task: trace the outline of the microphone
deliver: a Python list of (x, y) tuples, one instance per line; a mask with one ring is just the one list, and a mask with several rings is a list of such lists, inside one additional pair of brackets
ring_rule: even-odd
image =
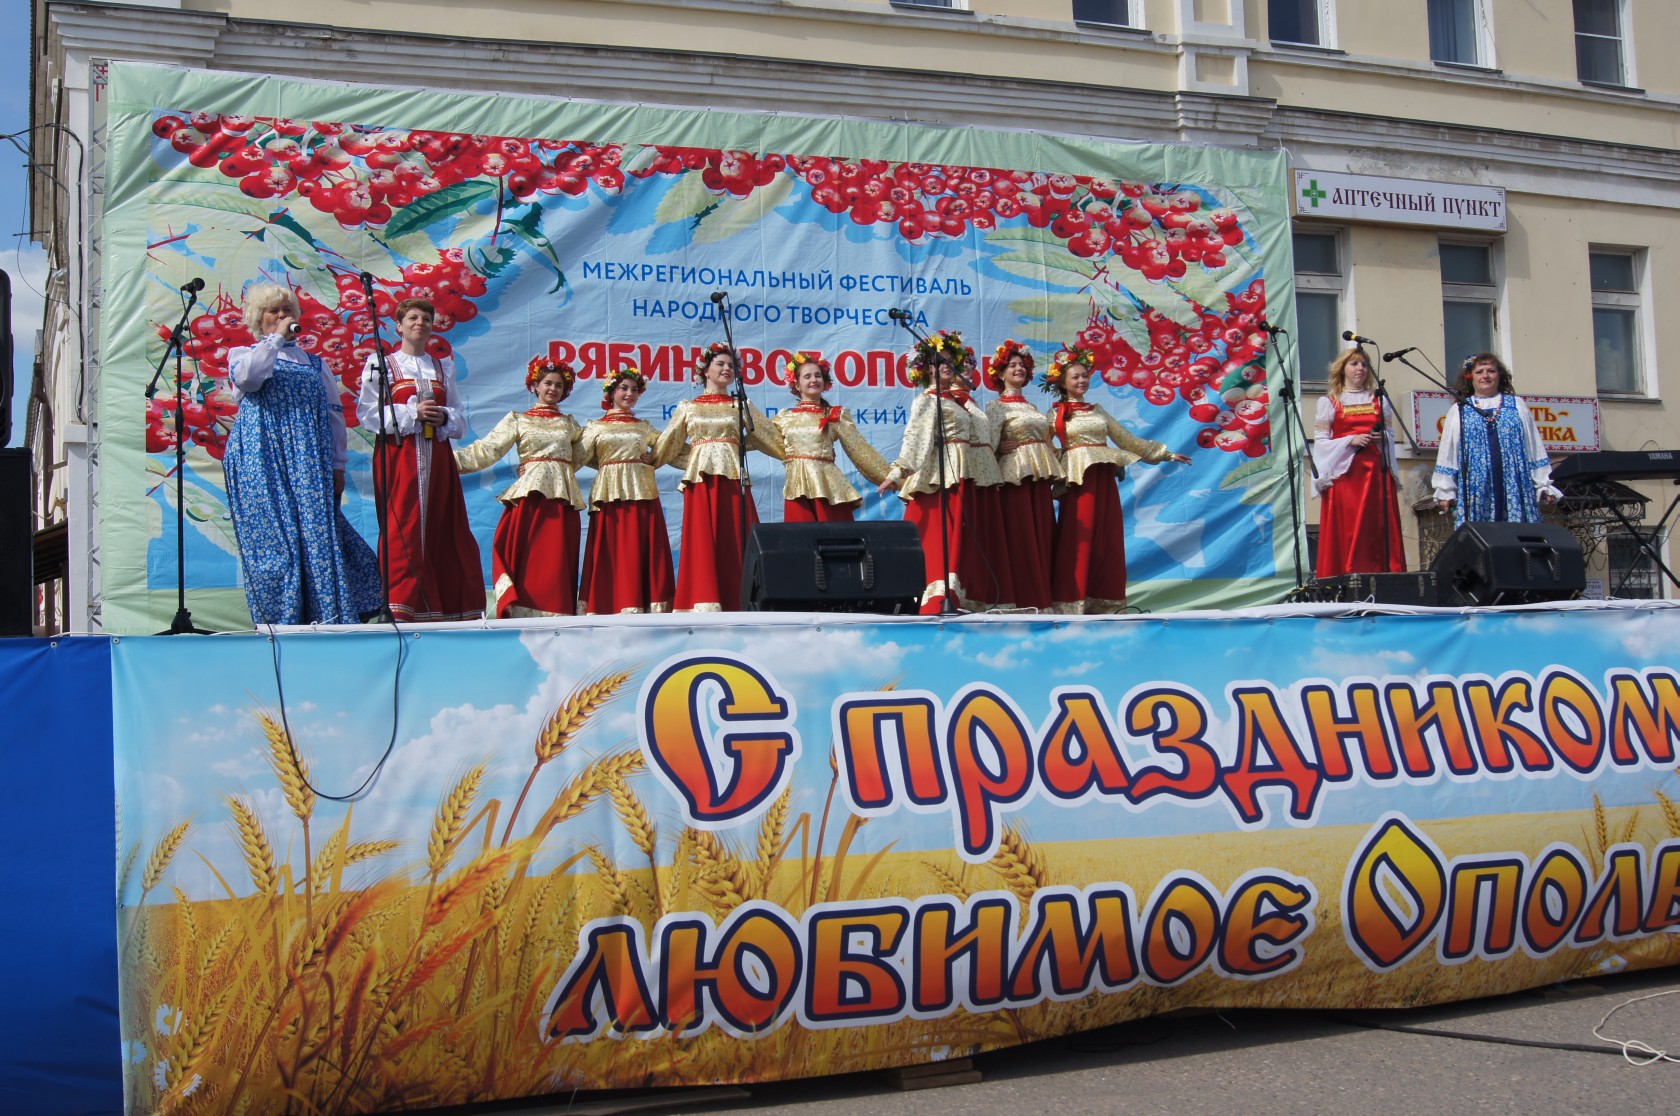
[(888, 313), (889, 319), (896, 322), (907, 321), (910, 317), (909, 311), (899, 308), (891, 308)]
[(205, 287), (206, 283), (202, 276), (191, 280), (186, 284), (178, 288), (182, 293), (195, 294), (202, 291)]
[(710, 300), (715, 304), (721, 304), (727, 297), (727, 292), (721, 290), (711, 293)]
[(1376, 345), (1375, 341), (1367, 337), (1362, 336), (1355, 333), (1351, 330), (1344, 330), (1341, 336), (1343, 340), (1357, 343), (1363, 345), (1365, 344)]
[(373, 296), (373, 291), (374, 277), (371, 272), (363, 271), (360, 275), (360, 282), (366, 293), (371, 300)]
[(1283, 327), (1278, 325), (1274, 325), (1264, 319), (1261, 319), (1256, 322), (1257, 327), (1269, 335), (1274, 336), (1280, 333), (1287, 333), (1288, 331)]
[(283, 331), (284, 334), (287, 339), (294, 339), (301, 333), (302, 327), (298, 321), (294, 320), (287, 324)]
[(1385, 363), (1399, 359), (1411, 352), (1416, 351), (1417, 347), (1409, 347), (1400, 350), (1383, 354), (1382, 359)]

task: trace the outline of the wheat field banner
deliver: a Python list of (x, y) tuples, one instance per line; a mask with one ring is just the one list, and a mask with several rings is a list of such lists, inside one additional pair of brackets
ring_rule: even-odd
[(658, 617), (496, 629), (117, 640), (113, 649), (124, 1064), (129, 1112), (367, 1112), (589, 1089), (772, 1080), (938, 1061), (1189, 1006), (1331, 1008), (1417, 1005), (1680, 961), (1679, 609), (1588, 607), (1511, 613), (945, 622), (791, 617), (765, 624)]
[[(532, 401), (522, 386), (528, 360), (542, 353), (573, 363), (581, 378), (565, 409), (582, 421), (598, 416), (603, 373), (633, 363), (652, 380), (639, 412), (658, 427), (694, 388), (689, 374), (700, 350), (725, 336), (712, 293), (726, 290), (748, 397), (768, 415), (792, 403), (785, 367), (795, 350), (822, 354), (833, 364), (834, 402), (851, 408), (867, 438), (890, 459), (898, 454), (913, 393), (903, 375), (909, 338), (888, 315), (905, 307), (921, 329), (959, 329), (984, 360), (1007, 338), (1029, 345), (1042, 369), (1064, 342), (1093, 350), (1101, 376), (1091, 396), (1136, 432), (1191, 455), (1191, 466), (1133, 468), (1124, 482), (1132, 601), (1153, 610), (1266, 604), (1291, 583), (1297, 543), (1270, 410), (1280, 369), (1261, 321), (1294, 324), (1283, 153), (1099, 142), (1071, 137), (312, 83), (113, 63), (111, 70), (101, 353), (101, 571), (107, 632), (156, 632), (175, 612), (175, 400), (169, 388), (148, 403), (142, 391), (181, 309), (177, 290), (197, 277), (208, 281), (185, 348), (186, 566), (195, 617), (218, 628), (249, 628), (220, 458), (236, 411), (228, 381), (229, 348), (251, 342), (239, 310), (245, 285), (263, 279), (294, 288), (302, 305), (300, 344), (323, 357), (351, 405), (376, 333), (392, 343), (394, 307), (405, 297), (426, 296), (439, 310), (433, 353), (454, 357), (472, 439)], [(346, 513), (366, 538), (375, 537), (370, 431), (352, 427)], [(469, 511), (485, 559), (514, 462), (465, 478)], [(763, 518), (781, 519), (782, 466), (756, 454), (750, 462)], [(902, 504), (862, 484), (862, 518), (899, 518)], [(662, 470), (668, 524), (680, 525), (675, 470)]]

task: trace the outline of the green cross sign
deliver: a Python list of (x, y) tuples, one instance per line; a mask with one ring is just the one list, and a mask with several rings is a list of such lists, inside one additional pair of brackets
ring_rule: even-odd
[(1328, 194), (1319, 187), (1316, 179), (1310, 179), (1308, 187), (1301, 191), (1302, 197), (1310, 202), (1312, 208), (1317, 208), (1320, 201), (1327, 198)]

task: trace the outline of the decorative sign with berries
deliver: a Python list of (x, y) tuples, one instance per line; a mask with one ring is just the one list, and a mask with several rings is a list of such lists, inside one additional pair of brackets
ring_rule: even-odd
[[(261, 280), (291, 287), (301, 304), (299, 343), (336, 377), (347, 422), (375, 344), (395, 345), (392, 311), (403, 298), (426, 297), (438, 310), (429, 351), (454, 360), (472, 438), (527, 404), (522, 371), (534, 352), (570, 361), (585, 381), (634, 363), (652, 380), (639, 413), (659, 426), (692, 387), (693, 356), (724, 334), (713, 292), (724, 291), (749, 396), (767, 413), (791, 403), (782, 368), (793, 351), (819, 352), (833, 364), (837, 402), (890, 460), (898, 451), (913, 391), (903, 373), (910, 340), (888, 313), (902, 307), (920, 329), (958, 329), (982, 350), (1017, 337), (1046, 361), (1064, 343), (1093, 351), (1100, 380), (1090, 395), (1135, 432), (1191, 456), (1192, 465), (1133, 469), (1125, 482), (1132, 600), (1147, 609), (1237, 605), (1275, 598), (1278, 571), (1290, 565), (1286, 491), (1272, 439), (1268, 292), (1289, 321), (1285, 176), (1280, 156), (1098, 143), (1070, 149), (1033, 136), (965, 134), (964, 159), (952, 161), (944, 132), (839, 124), (823, 133), (827, 155), (792, 147), (810, 130), (791, 118), (752, 119), (756, 150), (705, 142), (732, 132), (710, 115), (456, 97), (360, 98), (338, 88), (273, 81), (291, 116), (233, 111), (243, 86), (198, 73), (188, 108), (181, 94), (164, 74), (118, 66), (110, 214), (136, 241), (113, 247), (106, 347), (134, 355), (134, 366), (106, 364), (107, 413), (143, 411), (144, 426), (108, 428), (124, 444), (111, 461), (131, 479), (105, 488), (106, 502), (146, 501), (151, 537), (108, 537), (133, 562), (107, 566), (108, 623), (146, 629), (173, 583), (172, 491), (174, 397), (143, 404), (125, 385), (160, 348), (179, 309), (173, 291), (197, 275), (208, 279), (204, 309), (191, 320), (182, 403), (188, 433), (188, 587), (213, 591), (212, 617), (239, 626), (238, 567), (219, 460), (238, 411), (228, 383), (230, 349), (253, 342), (241, 318), (243, 290)], [(368, 432), (352, 428), (346, 509), (354, 525), (373, 537)], [(485, 556), (512, 462), (469, 478), (469, 510)], [(780, 465), (750, 461), (763, 518), (779, 518)], [(476, 126), (505, 120), (501, 133), (450, 129), (470, 101)], [(899, 517), (899, 501), (870, 494), (864, 517)], [(660, 478), (673, 531), (679, 522), (674, 472)], [(587, 420), (593, 393), (577, 392), (566, 408)], [(133, 471), (131, 449), (143, 449), (144, 482)], [(358, 277), (375, 277), (371, 300)]]

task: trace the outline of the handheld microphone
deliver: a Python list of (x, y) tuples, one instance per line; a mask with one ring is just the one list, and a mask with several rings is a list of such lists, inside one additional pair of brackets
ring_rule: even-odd
[(1400, 350), (1383, 354), (1382, 359), (1385, 363), (1394, 361), (1403, 357), (1407, 354), (1416, 350), (1417, 347), (1409, 347)]
[(710, 300), (715, 304), (721, 304), (727, 297), (727, 292), (721, 290), (711, 293)]
[(301, 333), (302, 329), (301, 323), (295, 320), (287, 324), (283, 331), (284, 335), (288, 340), (294, 339)]
[(178, 289), (183, 293), (194, 294), (202, 291), (206, 285), (205, 281), (201, 276), (193, 279)]
[(1341, 336), (1343, 340), (1357, 343), (1362, 345), (1366, 344), (1375, 345), (1375, 341), (1367, 337), (1362, 336), (1355, 333), (1351, 330), (1344, 330)]
[(891, 308), (888, 312), (889, 319), (896, 322), (908, 320), (910, 316), (909, 312), (900, 308)]

